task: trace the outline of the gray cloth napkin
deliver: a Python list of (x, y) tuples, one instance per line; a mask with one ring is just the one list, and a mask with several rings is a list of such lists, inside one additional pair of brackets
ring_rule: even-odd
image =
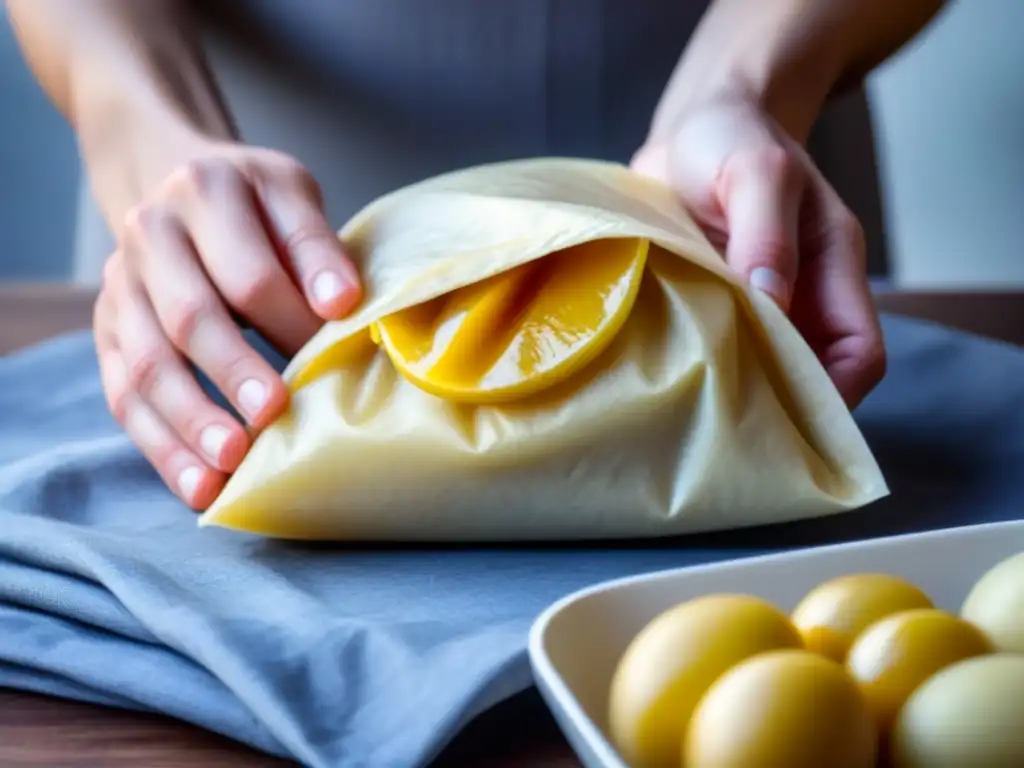
[(317, 768), (425, 765), (476, 715), (532, 685), (525, 649), (528, 628), (540, 610), (568, 592), (612, 577), (818, 543), (1015, 518), (1024, 507), (1024, 351), (926, 324), (887, 318), (885, 326), (891, 358), (889, 377), (856, 414), (890, 481), (894, 496), (861, 511), (809, 522), (664, 542), (554, 547), (395, 547), (296, 545), (196, 527), (194, 515), (177, 503), (107, 415), (87, 335), (69, 336), (0, 360), (0, 685), (170, 715)]

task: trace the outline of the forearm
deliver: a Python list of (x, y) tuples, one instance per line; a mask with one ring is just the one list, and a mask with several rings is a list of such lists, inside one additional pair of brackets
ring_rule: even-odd
[(758, 0), (714, 0), (692, 39), (671, 80), (655, 119), (654, 131), (666, 126), (690, 103), (713, 94), (733, 93), (755, 98), (794, 136), (803, 141), (829, 95), (849, 82), (856, 81), (914, 37), (943, 6), (943, 0)]
[(7, 0), (8, 12), (28, 64), (47, 93), (75, 129), (100, 204), (109, 222), (115, 223), (171, 169), (167, 166), (202, 138), (229, 139), (234, 136), (233, 126), (210, 74), (185, 4), (170, 0)]

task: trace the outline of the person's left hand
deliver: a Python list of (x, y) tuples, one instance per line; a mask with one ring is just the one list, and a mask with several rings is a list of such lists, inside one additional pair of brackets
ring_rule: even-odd
[(755, 105), (740, 98), (723, 98), (688, 109), (667, 129), (653, 135), (632, 159), (633, 170), (671, 185), (714, 244), (723, 250), (727, 263), (752, 285), (773, 297), (818, 356), (848, 405), (853, 408), (876, 386), (886, 370), (882, 334), (867, 280), (864, 237), (860, 224), (823, 177), (805, 151)]

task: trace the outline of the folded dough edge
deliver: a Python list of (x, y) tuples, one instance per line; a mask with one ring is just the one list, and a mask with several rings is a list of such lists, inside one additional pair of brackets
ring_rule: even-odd
[[(824, 448), (826, 463), (843, 471), (858, 490), (851, 499), (821, 506), (820, 514), (855, 508), (888, 494), (884, 478), (850, 413), (816, 357), (781, 310), (763, 294), (747, 287), (732, 273), (669, 189), (620, 165), (588, 160), (545, 158), (480, 166), (439, 176), (383, 196), (352, 218), (339, 233), (363, 273), (367, 299), (351, 317), (327, 324), (291, 361), (284, 376), (295, 390), (316, 383), (317, 377), (305, 375), (336, 348), (382, 317), (575, 244), (602, 238), (640, 237), (695, 266), (727, 286), (776, 366), (811, 443)], [(272, 462), (289, 461), (289, 443), (296, 427), (292, 424), (275, 431), (274, 425), (261, 436), (218, 500), (201, 519), (201, 524), (230, 524), (228, 510), (259, 494), (266, 472), (283, 470)], [(459, 538), (448, 524), (431, 533), (427, 521), (390, 529), (400, 538)], [(470, 524), (470, 537), (503, 538), (499, 523), (492, 535)], [(637, 535), (658, 535), (648, 521), (635, 526)], [(608, 525), (609, 535), (622, 535), (630, 525)], [(356, 538), (378, 538), (362, 526)], [(337, 515), (344, 518), (345, 499), (338, 499)], [(680, 525), (666, 525), (664, 533), (680, 532)], [(299, 391), (293, 403), (308, 402)], [(280, 515), (292, 514), (282, 502)], [(575, 537), (571, 524), (563, 529)], [(782, 519), (774, 510), (768, 517)]]

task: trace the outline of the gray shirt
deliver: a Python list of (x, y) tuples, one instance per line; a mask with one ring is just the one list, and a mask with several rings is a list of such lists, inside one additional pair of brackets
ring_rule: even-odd
[[(466, 165), (527, 156), (568, 155), (627, 161), (645, 137), (655, 105), (707, 3), (666, 0), (522, 0), (495, 2), (458, 0), (211, 0), (203, 4), (214, 68), (246, 141), (288, 151), (306, 164), (324, 187), (330, 221), (338, 226), (374, 197), (422, 178)], [(865, 223), (874, 252), (879, 251), (877, 187), (867, 106), (862, 94), (853, 94), (834, 118), (823, 120), (814, 140), (823, 169)], [(84, 188), (76, 270), (80, 280), (93, 281), (112, 244)]]

